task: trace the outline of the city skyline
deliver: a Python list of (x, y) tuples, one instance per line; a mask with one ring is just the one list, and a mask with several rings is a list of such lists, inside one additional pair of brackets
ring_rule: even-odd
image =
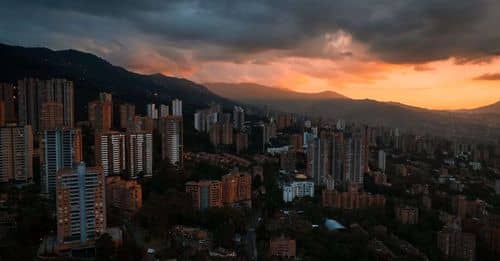
[[(42, 46), (57, 49), (75, 49), (94, 53), (130, 70), (142, 73), (157, 73), (186, 78), (200, 83), (213, 82), (250, 82), (305, 92), (335, 91), (355, 99), (369, 98), (381, 101), (394, 101), (410, 105), (434, 109), (460, 109), (484, 106), (500, 100), (499, 54), (498, 45), (499, 33), (494, 27), (495, 15), (500, 8), (499, 2), (486, 1), (443, 1), (436, 3), (417, 1), (403, 1), (395, 5), (387, 5), (387, 1), (372, 2), (369, 8), (343, 1), (327, 2), (315, 1), (306, 6), (298, 2), (235, 2), (231, 3), (186, 1), (133, 3), (109, 3), (103, 6), (90, 2), (54, 3), (49, 6), (34, 2), (5, 1), (1, 13), (6, 24), (2, 24), (0, 42), (28, 46)], [(20, 19), (19, 14), (31, 12), (29, 19)], [(59, 23), (66, 20), (71, 23)]]

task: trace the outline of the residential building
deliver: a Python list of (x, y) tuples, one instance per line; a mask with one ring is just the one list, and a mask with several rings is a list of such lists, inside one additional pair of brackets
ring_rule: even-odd
[(130, 131), (143, 131), (151, 133), (154, 131), (154, 122), (153, 118), (146, 116), (136, 116), (134, 117), (133, 126)]
[(159, 116), (160, 118), (163, 117), (169, 116), (169, 106), (167, 105), (161, 104), (159, 110)]
[(271, 256), (275, 256), (286, 257), (290, 258), (296, 256), (296, 241), (293, 239), (283, 236), (279, 237), (270, 239), (269, 246)]
[(0, 182), (3, 183), (27, 184), (32, 182), (33, 176), (33, 135), (31, 127), (30, 125), (21, 126), (9, 125), (7, 126), (0, 127)]
[(123, 216), (127, 217), (131, 217), (141, 209), (142, 205), (142, 188), (140, 184), (135, 180), (127, 180), (123, 179), (119, 176), (110, 176), (105, 179), (106, 183), (105, 187), (106, 191), (106, 205), (108, 210), (112, 208), (118, 209)]
[(40, 142), (40, 160), (41, 170), (40, 181), (42, 193), (47, 194), (52, 197), (55, 197), (56, 189), (56, 176), (58, 171), (63, 168), (71, 168), (82, 161), (82, 138), (81, 131), (78, 129), (64, 128), (66, 129), (51, 129), (43, 131)]
[(384, 150), (379, 150), (378, 153), (378, 167), (381, 171), (385, 173), (386, 167), (386, 152), (385, 154)]
[(133, 125), (134, 120), (135, 116), (135, 105), (126, 103), (124, 104), (120, 104), (119, 110), (120, 114), (120, 120), (119, 124), (121, 129), (130, 129)]
[(247, 150), (248, 150), (248, 135), (247, 133), (239, 132), (235, 134), (234, 140), (236, 149), (236, 153), (239, 154)]
[(41, 131), (49, 129), (63, 128), (64, 126), (63, 104), (55, 102), (47, 102), (43, 103), (40, 115), (40, 129)]
[(82, 162), (73, 168), (64, 168), (58, 171), (57, 175), (56, 188), (57, 237), (58, 251), (63, 252), (80, 249), (84, 249), (93, 246), (95, 242), (106, 229), (106, 213), (105, 190), (104, 177), (101, 167), (88, 167)]
[(56, 79), (44, 80), (30, 78), (28, 79), (18, 80), (17, 98), (18, 104), (18, 111), (19, 123), (22, 125), (31, 125), (34, 132), (38, 132), (40, 126), (42, 107), (44, 103), (53, 102), (62, 104), (63, 124), (64, 127), (73, 127), (74, 123), (74, 91), (73, 82), (63, 79)]
[(190, 194), (193, 202), (193, 207), (199, 210), (204, 210), (211, 207), (222, 207), (222, 184), (220, 181), (208, 180), (203, 180), (198, 182), (191, 181), (186, 183), (185, 186), (186, 192)]
[(241, 129), (244, 127), (245, 119), (245, 112), (243, 108), (239, 106), (234, 106), (233, 109), (233, 127), (236, 129)]
[(237, 168), (232, 170), (229, 174), (222, 176), (221, 180), (222, 186), (222, 203), (225, 205), (232, 205), (236, 203), (251, 203), (251, 191), (252, 177), (247, 173), (241, 173)]
[(125, 138), (125, 134), (120, 132), (114, 131), (107, 131), (105, 132), (100, 132), (96, 133), (95, 148), (96, 164), (102, 167), (104, 176), (113, 175), (119, 175), (126, 171), (126, 153)]
[(161, 142), (161, 158), (169, 160), (172, 165), (182, 166), (183, 160), (183, 118), (179, 116), (168, 116), (160, 119), (160, 124), (159, 130)]
[(152, 133), (142, 132), (134, 132), (132, 133), (127, 133), (125, 143), (126, 147), (127, 163), (127, 170), (129, 178), (135, 179), (140, 174), (146, 177), (151, 177), (153, 173), (153, 137)]
[(182, 100), (177, 99), (173, 99), (175, 100), (172, 100), (172, 114), (173, 116), (177, 116), (182, 117), (183, 115), (182, 104)]
[(296, 197), (300, 198), (308, 196), (309, 197), (314, 197), (314, 182), (308, 181), (295, 181), (283, 186), (283, 200), (286, 202), (292, 202)]
[(147, 104), (147, 117), (148, 117), (154, 120), (157, 119), (158, 119), (158, 109), (157, 109), (155, 104)]
[(377, 208), (381, 208), (385, 207), (386, 201), (385, 196), (377, 194), (372, 194), (358, 190), (356, 186), (349, 186), (348, 191), (344, 192), (340, 192), (336, 190), (327, 189), (323, 190), (322, 195), (322, 202), (323, 206), (344, 209), (352, 209)]
[(294, 172), (296, 169), (296, 151), (294, 150), (290, 150), (292, 151), (288, 151), (280, 153), (280, 169), (289, 172)]
[(111, 130), (113, 121), (113, 110), (112, 95), (109, 93), (105, 93), (103, 92), (99, 94), (99, 99), (94, 101), (90, 102), (88, 106), (88, 117), (91, 127), (99, 131), (107, 131)]
[(4, 119), (3, 123), (10, 123), (17, 122), (17, 116), (15, 108), (15, 105), (16, 89), (14, 85), (7, 83), (0, 83), (0, 100), (3, 105), (3, 111)]
[(437, 233), (437, 246), (440, 250), (446, 257), (455, 259), (459, 260), (470, 261), (474, 261), (476, 258), (476, 239), (474, 234), (467, 233), (463, 233), (459, 227), (453, 226), (447, 226), (442, 230)]

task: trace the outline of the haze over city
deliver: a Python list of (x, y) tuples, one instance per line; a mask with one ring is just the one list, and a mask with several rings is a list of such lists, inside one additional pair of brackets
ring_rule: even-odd
[(500, 34), (495, 21), (500, 11), (500, 2), (492, 0), (470, 1), (365, 1), (359, 2), (341, 1), (173, 1), (142, 1), (3, 1), (0, 11), (0, 42), (26, 46), (40, 46), (58, 49), (75, 49), (94, 53), (115, 64), (140, 73), (158, 73), (185, 78), (201, 83), (218, 82), (241, 83), (254, 83), (309, 93), (330, 90), (351, 98), (398, 102), (415, 106), (437, 109), (458, 109), (480, 107), (500, 100)]

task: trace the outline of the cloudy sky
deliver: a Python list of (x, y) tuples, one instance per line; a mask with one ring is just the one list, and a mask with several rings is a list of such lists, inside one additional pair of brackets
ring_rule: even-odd
[(430, 108), (470, 108), (500, 101), (500, 32), (498, 20), (500, 13), (500, 0), (358, 0), (324, 0), (221, 1), (119, 0), (96, 1), (86, 0), (59, 1), (51, 0), (3, 0), (0, 4), (0, 42), (26, 46), (41, 46), (57, 49), (76, 49), (91, 52), (116, 64), (141, 73), (159, 72), (186, 78), (199, 82), (252, 82), (306, 92), (332, 90), (353, 98), (368, 98), (385, 101), (394, 101)]

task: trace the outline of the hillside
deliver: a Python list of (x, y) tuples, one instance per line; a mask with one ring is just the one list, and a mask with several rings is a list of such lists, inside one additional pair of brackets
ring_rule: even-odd
[[(207, 84), (207, 88), (220, 95), (241, 102), (259, 106), (266, 106), (271, 109), (290, 112), (325, 119), (344, 119), (348, 121), (364, 123), (372, 125), (379, 125), (395, 127), (421, 134), (432, 133), (450, 137), (459, 136), (481, 139), (497, 139), (500, 135), (500, 116), (478, 112), (490, 111), (492, 108), (482, 109), (475, 114), (463, 112), (432, 110), (406, 105), (394, 102), (382, 102), (366, 99), (360, 100), (352, 99), (339, 95), (335, 95), (331, 98), (320, 93), (316, 94), (307, 94), (297, 93), (289, 90), (249, 84)], [(251, 94), (249, 86), (257, 86), (258, 94)]]
[(0, 81), (15, 83), (19, 79), (27, 77), (35, 77), (43, 79), (57, 77), (69, 79), (75, 82), (75, 102), (77, 110), (77, 119), (86, 119), (86, 106), (89, 101), (96, 98), (101, 91), (111, 92), (116, 100), (135, 103), (138, 112), (144, 112), (147, 103), (152, 101), (159, 102), (168, 102), (175, 97), (183, 100), (185, 111), (189, 112), (212, 101), (218, 102), (228, 106), (233, 105), (231, 101), (214, 94), (202, 85), (183, 79), (165, 76), (160, 74), (148, 75), (137, 74), (120, 67), (111, 64), (103, 59), (91, 54), (74, 50), (55, 51), (45, 48), (27, 48), (0, 44)]
[(247, 101), (256, 100), (270, 100), (274, 99), (279, 100), (316, 100), (339, 99), (348, 99), (347, 97), (332, 91), (327, 91), (316, 93), (306, 93), (296, 92), (291, 90), (271, 87), (261, 85), (252, 83), (239, 83), (235, 84), (229, 83), (205, 83), (204, 85), (213, 92), (223, 97), (235, 100), (243, 100)]

